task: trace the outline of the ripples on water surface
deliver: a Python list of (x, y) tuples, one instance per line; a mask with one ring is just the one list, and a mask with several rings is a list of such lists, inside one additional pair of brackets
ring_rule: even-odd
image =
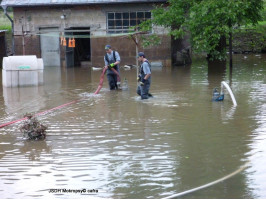
[[(77, 99), (83, 99), (77, 103), (38, 118), (49, 127), (47, 139), (43, 141), (25, 141), (18, 129), (20, 124), (11, 125), (0, 129), (0, 198), (96, 198), (161, 198), (199, 186), (222, 177), (232, 172), (248, 161), (250, 162), (248, 169), (232, 178), (214, 186), (183, 197), (184, 198), (266, 198), (266, 174), (264, 168), (266, 164), (266, 111), (265, 103), (266, 95), (266, 55), (248, 55), (247, 60), (241, 55), (235, 57), (233, 73), (231, 77), (228, 69), (212, 70), (204, 60), (196, 59), (191, 67), (179, 67), (160, 71), (153, 68), (151, 91), (155, 98), (142, 101), (135, 95), (136, 83), (136, 70), (122, 71), (122, 78), (127, 77), (130, 90), (109, 92), (106, 81), (99, 95), (93, 95), (99, 80), (100, 73), (81, 68), (58, 70), (51, 68), (45, 68), (44, 86), (23, 88), (4, 88), (0, 96), (0, 120), (1, 124), (21, 117), (26, 112), (40, 112)], [(210, 102), (214, 86), (219, 88), (222, 80), (230, 84), (239, 106), (234, 108), (227, 92), (224, 102)], [(98, 189), (98, 194), (49, 193), (49, 189), (84, 189)]]

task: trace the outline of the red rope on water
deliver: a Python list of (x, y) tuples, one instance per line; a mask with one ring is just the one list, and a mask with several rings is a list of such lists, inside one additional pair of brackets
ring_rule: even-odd
[(5, 123), (1, 125), (0, 124), (0, 128), (2, 128), (9, 125), (22, 121), (27, 119), (27, 117), (26, 117), (13, 121), (6, 123)]
[[(100, 77), (100, 81), (97, 89), (94, 94), (98, 94), (101, 89), (103, 85), (104, 79), (104, 75), (107, 69), (108, 68), (104, 68)], [(117, 81), (120, 82), (121, 81), (119, 73), (113, 68), (110, 69), (117, 75)]]
[[(64, 104), (48, 110), (41, 112), (38, 113), (33, 116), (38, 116), (43, 115), (47, 113), (55, 110), (60, 109), (69, 105), (76, 103), (82, 99), (78, 99), (80, 100), (77, 100), (67, 103)], [(104, 68), (100, 78), (100, 82), (98, 87), (94, 94), (98, 94), (103, 85), (104, 77), (105, 71), (106, 73), (107, 68)], [(9, 125), (26, 120), (28, 118), (26, 117), (19, 119), (9, 122), (5, 123), (0, 125), (0, 128), (2, 128)], [(118, 81), (120, 81), (120, 77), (118, 72), (114, 69), (112, 69), (117, 76)]]
[(101, 89), (103, 85), (104, 77), (105, 71), (106, 73), (107, 68), (104, 68), (100, 77), (100, 80), (99, 85), (97, 89), (94, 94), (98, 94)]
[[(64, 104), (48, 110), (41, 112), (38, 113), (33, 116), (38, 116), (43, 115), (49, 112), (65, 107), (71, 104), (77, 103), (77, 102), (81, 100), (80, 98), (79, 100), (77, 100)], [(23, 121), (27, 119), (27, 117), (23, 117), (25, 118), (18, 119), (10, 122), (5, 123), (0, 125), (0, 128), (2, 128), (9, 125), (19, 122)]]
[(55, 110), (68, 106), (68, 105), (76, 103), (82, 99), (78, 99), (80, 100), (77, 100), (64, 104), (51, 109), (38, 113), (33, 116), (36, 116), (43, 115), (54, 110)]

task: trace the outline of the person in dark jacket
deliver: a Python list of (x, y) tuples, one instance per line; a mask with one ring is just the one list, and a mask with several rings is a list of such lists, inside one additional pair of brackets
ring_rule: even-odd
[(112, 68), (116, 70), (119, 74), (119, 64), (121, 60), (120, 57), (119, 53), (116, 51), (114, 51), (112, 50), (110, 45), (106, 45), (105, 47), (106, 53), (104, 57), (105, 67), (106, 69), (107, 67), (107, 77), (109, 85), (110, 90), (120, 89), (120, 82), (117, 82), (117, 76), (113, 70), (112, 69)]
[(141, 64), (139, 68), (139, 74), (137, 79), (138, 79), (139, 84), (137, 90), (137, 94), (141, 96), (141, 99), (147, 99), (152, 96), (149, 92), (151, 81), (151, 66), (149, 62), (146, 58), (144, 53), (143, 52), (139, 52), (138, 55), (138, 60), (139, 60)]

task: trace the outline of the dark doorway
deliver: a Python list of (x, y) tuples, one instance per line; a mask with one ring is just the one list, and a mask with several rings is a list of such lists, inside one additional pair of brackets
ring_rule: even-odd
[[(72, 27), (66, 30), (66, 35), (70, 36), (71, 38), (72, 34), (74, 39), (75, 37), (75, 48), (71, 48), (71, 51), (68, 47), (66, 50), (66, 61), (68, 60), (72, 60), (73, 58), (73, 62), (74, 66), (80, 66), (85, 62), (90, 62), (91, 60), (91, 52), (90, 33), (90, 28), (88, 27)], [(71, 67), (71, 63), (69, 66), (67, 63), (67, 67)]]
[(6, 51), (6, 42), (5, 35), (5, 31), (1, 31), (0, 29), (0, 68), (2, 67), (2, 63), (3, 57), (5, 57), (7, 52)]

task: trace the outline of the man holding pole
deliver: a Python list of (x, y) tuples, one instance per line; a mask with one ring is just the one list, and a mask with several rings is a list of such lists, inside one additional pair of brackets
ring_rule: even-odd
[(151, 81), (151, 66), (149, 62), (146, 58), (144, 53), (143, 52), (139, 52), (138, 55), (138, 60), (140, 63), (141, 64), (139, 68), (139, 74), (137, 78), (137, 79), (139, 83), (137, 90), (137, 94), (141, 96), (141, 99), (147, 99), (151, 96), (152, 96), (149, 92)]

